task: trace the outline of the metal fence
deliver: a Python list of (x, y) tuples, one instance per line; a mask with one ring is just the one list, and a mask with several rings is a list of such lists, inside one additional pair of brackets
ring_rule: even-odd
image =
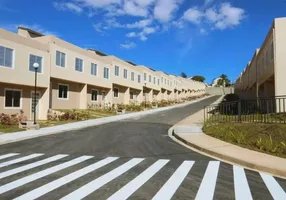
[(230, 122), (246, 122), (269, 123), (286, 123), (286, 96), (275, 96), (277, 97), (264, 98), (260, 98), (253, 100), (242, 100), (230, 102), (223, 102), (219, 104), (206, 106), (204, 110), (204, 116), (205, 122), (207, 121), (213, 123)]

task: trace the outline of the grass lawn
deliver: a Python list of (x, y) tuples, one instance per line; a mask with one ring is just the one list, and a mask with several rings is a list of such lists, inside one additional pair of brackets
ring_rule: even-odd
[(213, 124), (206, 122), (203, 128), (204, 133), (208, 135), (222, 140), (242, 147), (268, 154), (281, 157), (286, 158), (286, 124), (270, 124), (248, 123), (219, 123)]
[(0, 125), (0, 132), (5, 133), (9, 133), (21, 131), (24, 131), (24, 129), (19, 129), (18, 125)]

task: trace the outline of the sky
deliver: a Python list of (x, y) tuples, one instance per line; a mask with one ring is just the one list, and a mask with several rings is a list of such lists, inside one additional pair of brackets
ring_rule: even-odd
[(45, 34), (52, 34), (60, 38), (83, 48), (93, 48), (101, 51), (109, 55), (113, 55), (140, 65), (144, 65), (171, 74), (180, 75), (183, 71), (189, 76), (200, 75), (205, 76), (208, 83), (223, 73), (228, 75), (231, 81), (235, 81), (251, 59), (256, 49), (260, 47), (265, 38), (274, 18), (281, 17), (286, 17), (286, 0), (40, 0), (0, 0), (0, 27), (16, 33), (18, 26), (24, 26)]

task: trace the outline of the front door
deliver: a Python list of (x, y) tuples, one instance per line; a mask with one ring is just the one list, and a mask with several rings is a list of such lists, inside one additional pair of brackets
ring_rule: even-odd
[(40, 92), (37, 92), (36, 97), (36, 107), (35, 104), (35, 99), (34, 101), (35, 96), (35, 92), (31, 92), (31, 114), (30, 118), (32, 119), (34, 118), (34, 114), (36, 110), (36, 119), (40, 118), (39, 117), (39, 110), (40, 110), (39, 108), (40, 104), (39, 106), (40, 96)]

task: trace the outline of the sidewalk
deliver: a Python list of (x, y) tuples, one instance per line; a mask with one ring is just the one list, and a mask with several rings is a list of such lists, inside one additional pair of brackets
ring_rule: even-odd
[(83, 121), (76, 122), (67, 124), (50, 127), (42, 128), (38, 130), (33, 130), (17, 132), (13, 133), (1, 134), (0, 137), (0, 145), (13, 142), (34, 138), (47, 135), (59, 133), (69, 131), (81, 129), (89, 127), (96, 126), (108, 123), (126, 119), (139, 117), (155, 113), (172, 109), (186, 106), (197, 102), (211, 97), (213, 96), (208, 96), (203, 98), (188, 102), (167, 107), (160, 108), (144, 111), (133, 113), (114, 116)]
[(204, 118), (204, 112), (205, 111), (201, 110), (178, 123), (169, 130), (169, 135), (170, 137), (183, 145), (186, 145), (193, 150), (211, 157), (233, 164), (240, 165), (246, 168), (261, 171), (272, 174), (276, 176), (282, 177), (286, 178), (286, 159), (281, 158), (246, 149), (226, 142), (220, 140), (209, 136), (203, 133), (201, 127), (202, 129)]

